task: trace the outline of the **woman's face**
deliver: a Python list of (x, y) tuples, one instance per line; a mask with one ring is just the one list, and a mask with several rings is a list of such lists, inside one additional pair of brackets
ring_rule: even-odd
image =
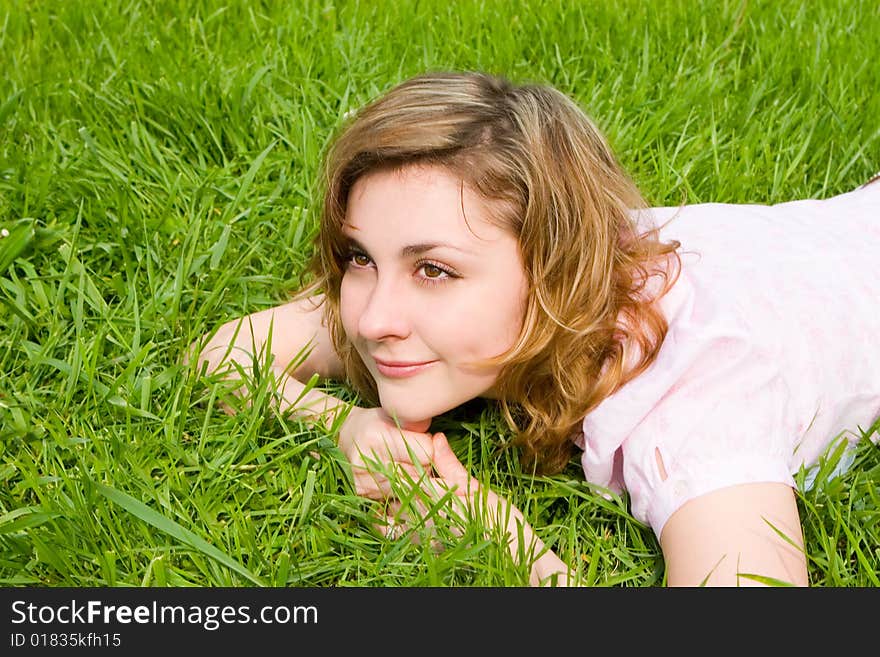
[(401, 170), (379, 171), (361, 177), (351, 189), (344, 231), (351, 244), (341, 286), (340, 313), (345, 332), (376, 381), (381, 406), (402, 424), (425, 421), (478, 396), (490, 397), (500, 368), (476, 369), (471, 363), (505, 352), (518, 336), (524, 311), (527, 283), (515, 236), (489, 222), (487, 203), (448, 171), (437, 166), (410, 166)]

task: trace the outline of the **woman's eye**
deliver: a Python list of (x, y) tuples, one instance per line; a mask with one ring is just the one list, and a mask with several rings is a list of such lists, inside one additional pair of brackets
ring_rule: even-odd
[(347, 257), (347, 261), (354, 264), (359, 267), (364, 267), (369, 266), (370, 262), (370, 258), (366, 255), (362, 253), (356, 252), (350, 252)]
[(424, 262), (419, 265), (421, 273), (417, 278), (417, 282), (424, 285), (436, 285), (445, 284), (459, 277), (457, 273), (439, 265), (428, 262)]
[(440, 278), (447, 273), (444, 270), (437, 266), (432, 264), (424, 264), (423, 267), (424, 272), (427, 278), (433, 279)]

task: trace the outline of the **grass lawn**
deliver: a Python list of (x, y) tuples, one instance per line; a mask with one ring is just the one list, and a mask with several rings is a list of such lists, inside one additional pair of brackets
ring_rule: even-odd
[[(187, 345), (225, 320), (273, 305), (298, 286), (314, 235), (316, 174), (324, 144), (344, 114), (406, 77), (428, 69), (478, 69), (553, 84), (576, 98), (607, 135), (651, 203), (705, 202), (773, 202), (845, 192), (880, 170), (880, 7), (872, 0), (537, 2), (249, 2), (132, 0), (118, 3), (7, 0), (0, 9), (0, 227), (0, 395), (0, 584), (7, 586), (499, 586), (527, 584), (527, 570), (471, 522), (460, 539), (438, 518), (439, 552), (426, 541), (382, 539), (369, 522), (378, 505), (355, 496), (333, 438), (272, 412), (266, 380), (255, 380), (253, 406), (232, 417), (219, 410), (222, 386), (201, 380), (178, 361)], [(541, 537), (596, 586), (662, 586), (664, 563), (653, 531), (630, 516), (625, 499), (606, 500), (586, 483), (576, 460), (560, 475), (534, 479), (521, 471), (499, 412), (475, 401), (435, 420), (474, 474), (517, 502)], [(814, 488), (800, 496), (811, 584), (820, 586), (880, 585), (880, 449), (863, 440), (854, 468), (833, 479), (827, 462)], [(341, 384), (327, 388), (344, 397), (351, 392)]]

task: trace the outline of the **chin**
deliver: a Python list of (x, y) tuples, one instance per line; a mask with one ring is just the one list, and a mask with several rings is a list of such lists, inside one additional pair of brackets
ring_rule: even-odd
[(381, 403), (382, 409), (392, 418), (396, 417), (401, 425), (412, 423), (416, 423), (431, 419), (446, 412), (447, 409), (419, 406), (409, 405), (403, 408), (399, 404), (385, 403)]
[(433, 418), (449, 411), (456, 407), (459, 403), (445, 403), (441, 401), (411, 401), (403, 399), (390, 399), (380, 394), (380, 404), (384, 411), (391, 417), (396, 417), (401, 424), (421, 422)]

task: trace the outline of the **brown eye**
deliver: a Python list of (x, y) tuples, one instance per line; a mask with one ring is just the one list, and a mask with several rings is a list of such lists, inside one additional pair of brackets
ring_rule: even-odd
[(416, 281), (421, 285), (429, 286), (446, 284), (454, 279), (459, 278), (457, 274), (449, 270), (445, 267), (431, 262), (421, 262), (417, 264), (418, 269), (421, 273), (416, 277)]
[(354, 251), (350, 251), (346, 257), (346, 263), (354, 264), (357, 267), (367, 267), (371, 263), (369, 256), (363, 253)]

